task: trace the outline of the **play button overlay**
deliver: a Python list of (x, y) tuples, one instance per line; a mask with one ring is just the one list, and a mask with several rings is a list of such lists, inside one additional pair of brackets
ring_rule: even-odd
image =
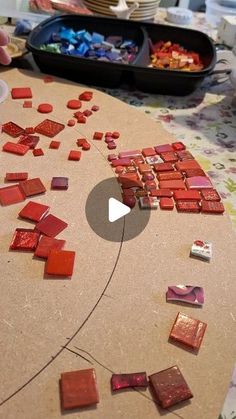
[(108, 205), (108, 218), (110, 222), (114, 222), (121, 218), (130, 213), (131, 209), (126, 205), (125, 205), (116, 199), (114, 198), (109, 198)]
[(91, 229), (100, 237), (108, 241), (115, 242), (128, 241), (133, 239), (143, 232), (150, 218), (151, 210), (141, 210), (137, 202), (134, 208), (131, 209), (122, 203), (122, 192), (116, 177), (112, 177), (104, 180), (97, 184), (91, 191), (88, 196), (85, 209), (87, 221)]

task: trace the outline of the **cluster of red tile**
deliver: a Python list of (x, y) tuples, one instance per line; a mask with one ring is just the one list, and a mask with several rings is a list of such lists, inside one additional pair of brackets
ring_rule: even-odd
[(145, 148), (141, 150), (130, 150), (121, 152), (117, 155), (113, 154), (108, 155), (108, 159), (118, 176), (118, 181), (122, 189), (123, 203), (133, 208), (138, 200), (141, 208), (155, 209), (159, 207), (164, 210), (173, 210), (174, 204), (179, 212), (184, 212), (216, 214), (221, 214), (225, 211), (219, 195), (212, 184), (209, 178), (182, 142), (174, 142), (174, 143)]

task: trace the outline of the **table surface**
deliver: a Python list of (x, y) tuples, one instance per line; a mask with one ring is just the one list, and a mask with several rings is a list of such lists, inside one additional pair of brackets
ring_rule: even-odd
[[(183, 98), (147, 94), (137, 91), (126, 89), (100, 89), (108, 94), (123, 101), (141, 112), (149, 115), (154, 121), (162, 123), (166, 130), (175, 135), (177, 139), (182, 140), (191, 150), (194, 155), (212, 179), (221, 195), (234, 227), (236, 228), (236, 170), (235, 166), (236, 158), (235, 154), (236, 148), (235, 136), (236, 120), (236, 110), (232, 105), (233, 90), (228, 80), (219, 85), (213, 80), (207, 79), (200, 88), (191, 95)], [(235, 387), (236, 373), (230, 385), (228, 396), (222, 414), (223, 418), (231, 419), (236, 408), (235, 403), (236, 395)], [(215, 37), (216, 33), (205, 21), (204, 15), (195, 13), (193, 26)], [(156, 19), (157, 22), (165, 23), (165, 11), (159, 9)]]

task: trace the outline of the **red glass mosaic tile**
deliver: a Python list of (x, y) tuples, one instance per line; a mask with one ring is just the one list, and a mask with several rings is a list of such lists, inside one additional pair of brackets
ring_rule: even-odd
[(200, 348), (207, 326), (207, 324), (199, 320), (193, 318), (183, 313), (179, 312), (172, 327), (169, 338), (195, 350), (197, 350)]
[(52, 140), (50, 143), (49, 148), (52, 149), (59, 149), (61, 142), (59, 141)]
[(184, 171), (190, 169), (196, 169), (201, 168), (199, 164), (196, 160), (186, 160), (184, 161), (180, 161), (175, 164), (176, 169), (183, 172)]
[(178, 159), (178, 158), (174, 152), (167, 152), (163, 153), (160, 153), (160, 156), (162, 160), (166, 163), (173, 163), (179, 160)]
[(86, 101), (90, 101), (93, 97), (93, 92), (89, 91), (85, 91), (79, 95), (79, 100)]
[(2, 125), (2, 132), (6, 133), (14, 138), (18, 137), (19, 136), (24, 133), (24, 129), (16, 124), (12, 122), (9, 122)]
[(148, 386), (148, 382), (146, 372), (141, 372), (139, 373), (119, 374), (113, 374), (111, 378), (111, 385), (112, 391), (116, 391), (124, 388), (135, 387), (146, 387)]
[(180, 150), (182, 151), (177, 151), (176, 153), (178, 157), (181, 161), (187, 160), (191, 160), (195, 158), (194, 157), (188, 150)]
[(34, 251), (36, 248), (39, 240), (40, 234), (34, 230), (30, 229), (18, 228), (15, 231), (14, 235), (11, 242), (10, 247), (11, 250)]
[(32, 108), (32, 101), (24, 101), (23, 106), (23, 108)]
[(22, 218), (28, 219), (35, 222), (39, 222), (40, 220), (46, 216), (49, 211), (49, 206), (32, 201), (29, 201), (22, 209), (19, 213), (19, 216)]
[(101, 132), (94, 132), (93, 139), (94, 140), (102, 140), (103, 136), (103, 133)]
[(168, 189), (172, 190), (181, 189), (185, 189), (185, 184), (183, 180), (163, 180), (165, 181), (160, 181), (159, 184), (160, 189)]
[(160, 208), (163, 210), (173, 210), (174, 206), (174, 202), (173, 202), (172, 198), (166, 197), (161, 197), (160, 200)]
[(155, 150), (157, 154), (159, 154), (169, 152), (173, 152), (173, 148), (172, 145), (168, 144), (162, 144), (164, 145), (159, 145), (154, 147)]
[(44, 193), (46, 190), (46, 189), (40, 179), (41, 178), (32, 178), (34, 179), (30, 179), (20, 182), (19, 185), (21, 189), (26, 197), (33, 196), (35, 195)]
[(15, 172), (17, 173), (12, 172), (8, 172), (7, 174), (6, 172), (5, 179), (7, 181), (22, 181), (27, 179), (28, 177), (28, 173), (26, 172)]
[(67, 107), (70, 109), (80, 109), (82, 105), (81, 101), (77, 99), (71, 99), (73, 100), (69, 100), (67, 103)]
[(206, 174), (202, 169), (198, 168), (199, 169), (188, 169), (184, 171), (185, 176), (188, 177), (202, 176), (206, 176)]
[(160, 404), (162, 408), (168, 408), (178, 403), (192, 398), (193, 395), (184, 378), (177, 366), (173, 366), (173, 367), (163, 370), (150, 376), (149, 377), (151, 387), (156, 401)]
[(68, 119), (67, 126), (71, 127), (75, 126), (76, 122), (74, 119), (70, 119), (69, 121)]
[(168, 171), (166, 172), (160, 172), (157, 174), (157, 178), (159, 181), (164, 180), (176, 180), (183, 179), (183, 174), (177, 171)]
[(33, 151), (33, 155), (36, 157), (39, 156), (43, 156), (44, 154), (43, 150), (41, 148), (37, 148), (36, 150), (36, 147)]
[(201, 200), (201, 196), (199, 192), (200, 191), (194, 190), (185, 190), (187, 191), (180, 190), (176, 190), (178, 191), (174, 191), (174, 199), (177, 201), (181, 200), (184, 201), (199, 201)]
[(221, 199), (220, 195), (218, 193), (215, 189), (203, 189), (202, 191), (201, 189), (201, 194), (204, 200), (207, 201), (220, 201)]
[(212, 188), (212, 184), (209, 178), (208, 177), (200, 176), (196, 176), (194, 177), (186, 178), (186, 185), (188, 189), (203, 189), (208, 188), (206, 189)]
[(81, 157), (81, 152), (76, 150), (71, 150), (68, 156), (68, 160), (79, 161)]
[(158, 198), (165, 197), (169, 197), (170, 199), (173, 195), (173, 192), (171, 190), (165, 189), (155, 189), (157, 190), (152, 190), (150, 191), (150, 195)]
[(28, 151), (30, 149), (29, 146), (21, 144), (17, 144), (10, 142), (8, 142), (4, 144), (2, 148), (3, 151), (8, 152), (14, 154), (21, 155), (25, 155)]
[(93, 112), (96, 112), (100, 109), (99, 106), (95, 105), (93, 105), (91, 109)]
[(179, 212), (186, 212), (199, 213), (201, 209), (199, 202), (195, 201), (177, 201), (176, 203), (176, 207)]
[(156, 154), (156, 150), (155, 152), (154, 148), (148, 147), (150, 148), (146, 148), (142, 149), (142, 153), (144, 157), (149, 157), (157, 155)]
[(13, 185), (11, 186), (0, 188), (0, 202), (2, 206), (5, 206), (21, 202), (25, 200), (25, 196), (24, 194), (19, 187), (19, 185)]
[(18, 139), (18, 144), (22, 144), (27, 146), (31, 149), (34, 149), (38, 143), (41, 137), (33, 135), (26, 134), (28, 135), (24, 135), (20, 136), (19, 141)]
[(142, 154), (141, 150), (127, 150), (129, 151), (124, 151), (119, 153), (119, 158), (129, 158), (134, 159), (140, 157), (141, 157), (141, 162), (137, 162), (137, 163), (135, 161), (135, 164), (141, 163), (143, 162)]
[(18, 88), (12, 88), (11, 93), (12, 99), (23, 99), (32, 98), (32, 93), (31, 88), (27, 87), (20, 87)]
[(35, 127), (35, 132), (51, 138), (55, 136), (65, 128), (65, 125), (48, 119), (47, 119), (43, 121)]
[(41, 258), (47, 259), (49, 254), (51, 250), (62, 250), (65, 244), (65, 240), (56, 239), (51, 237), (46, 236), (42, 236), (39, 242), (35, 251), (34, 255)]
[(84, 407), (92, 405), (99, 403), (99, 397), (96, 378), (95, 369), (87, 369), (85, 370), (81, 370), (70, 372), (62, 373), (61, 376), (60, 385), (61, 405), (63, 410), (67, 410)]
[(48, 255), (48, 258), (45, 267), (45, 273), (48, 275), (71, 277), (73, 273), (74, 263), (75, 257), (75, 253), (74, 251), (62, 250), (51, 250)]
[(67, 223), (51, 214), (49, 214), (36, 224), (36, 230), (41, 232), (41, 233), (51, 237), (55, 237), (56, 236), (68, 226), (68, 224)]
[(43, 104), (39, 104), (37, 110), (40, 113), (46, 114), (47, 113), (51, 113), (53, 110), (53, 106), (51, 104), (47, 103), (41, 103)]
[(122, 159), (117, 159), (113, 160), (111, 164), (113, 166), (111, 167), (124, 166), (130, 166), (131, 164), (131, 159), (129, 158), (124, 158)]
[(153, 165), (154, 169), (156, 172), (160, 172), (173, 171), (174, 169), (172, 164), (170, 163), (157, 163)]
[(186, 146), (181, 142), (175, 142), (171, 144), (174, 150), (177, 151), (181, 151), (186, 149)]
[(212, 201), (208, 201), (202, 200), (201, 204), (202, 210), (203, 213), (220, 214), (221, 214), (225, 211), (224, 206), (222, 203), (223, 202)]

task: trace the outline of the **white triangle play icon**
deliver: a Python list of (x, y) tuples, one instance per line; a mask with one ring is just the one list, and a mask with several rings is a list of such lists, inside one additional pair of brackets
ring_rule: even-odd
[(127, 206), (122, 203), (116, 199), (114, 198), (109, 198), (108, 209), (108, 214), (109, 222), (113, 222), (121, 218), (129, 213), (130, 213), (131, 209)]

